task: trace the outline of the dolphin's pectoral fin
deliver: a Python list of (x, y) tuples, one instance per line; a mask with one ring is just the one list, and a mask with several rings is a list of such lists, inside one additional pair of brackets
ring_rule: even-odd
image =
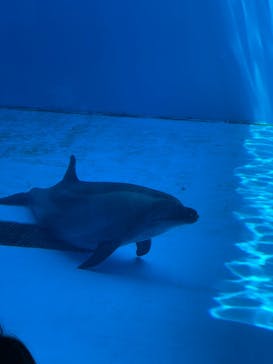
[(151, 245), (151, 239), (147, 239), (149, 240), (146, 240), (139, 242), (136, 243), (137, 247), (137, 251), (136, 252), (137, 256), (141, 256), (145, 255), (150, 251)]
[(93, 254), (84, 262), (77, 268), (82, 269), (84, 269), (96, 266), (97, 265), (103, 261), (113, 253), (119, 246), (119, 244), (117, 244), (110, 242), (103, 242), (105, 243), (100, 243), (96, 249), (95, 249)]

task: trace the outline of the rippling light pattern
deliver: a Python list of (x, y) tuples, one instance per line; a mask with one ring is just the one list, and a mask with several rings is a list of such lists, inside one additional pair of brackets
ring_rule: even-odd
[(225, 264), (235, 278), (228, 281), (225, 287), (226, 291), (219, 293), (215, 299), (219, 306), (211, 310), (212, 317), (249, 324), (273, 330), (273, 126), (250, 126), (251, 137), (244, 142), (250, 157), (249, 163), (235, 170), (240, 180), (238, 191), (242, 196), (245, 202), (241, 210), (234, 214), (244, 223), (252, 235), (251, 240), (242, 242), (236, 244), (242, 253), (240, 259)]

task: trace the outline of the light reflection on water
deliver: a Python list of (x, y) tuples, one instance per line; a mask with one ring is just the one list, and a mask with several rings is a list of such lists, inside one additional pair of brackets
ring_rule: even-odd
[(219, 292), (215, 300), (218, 306), (210, 310), (212, 317), (249, 324), (273, 330), (273, 177), (273, 126), (258, 126), (252, 125), (250, 129), (250, 137), (245, 141), (244, 146), (249, 154), (250, 160), (247, 164), (236, 169), (235, 173), (239, 180), (239, 186), (237, 191), (243, 198), (244, 204), (240, 210), (235, 212), (235, 216), (243, 223), (251, 234), (251, 240), (235, 243), (242, 253), (239, 259), (226, 263), (228, 269), (235, 278), (227, 282), (225, 291)]

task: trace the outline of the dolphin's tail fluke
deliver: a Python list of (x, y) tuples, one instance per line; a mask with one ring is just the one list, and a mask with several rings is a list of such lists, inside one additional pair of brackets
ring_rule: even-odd
[(0, 198), (0, 205), (4, 205), (21, 206), (28, 206), (29, 200), (29, 194), (27, 193), (18, 193), (6, 197)]

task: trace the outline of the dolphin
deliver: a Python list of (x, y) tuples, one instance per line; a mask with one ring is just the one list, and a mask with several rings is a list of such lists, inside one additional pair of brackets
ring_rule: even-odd
[[(136, 256), (142, 256), (148, 253), (151, 247), (151, 239), (156, 236), (176, 226), (193, 223), (198, 220), (198, 213), (193, 209), (185, 206), (176, 198), (166, 193), (134, 184), (113, 182), (87, 182), (79, 180), (76, 171), (76, 157), (72, 155), (67, 169), (61, 181), (49, 188), (32, 188), (29, 192), (17, 193), (0, 199), (0, 205), (26, 206), (31, 212), (35, 222), (34, 236), (41, 237), (41, 231), (44, 237), (44, 247), (63, 250), (79, 250), (92, 252), (89, 258), (78, 267), (83, 269), (95, 266), (102, 262), (121, 246), (132, 243), (136, 243)], [(12, 226), (13, 232), (17, 229), (21, 233), (30, 234), (29, 227), (22, 224), (12, 223), (2, 223), (0, 227), (6, 231)], [(12, 245), (12, 238), (11, 238), (6, 245)], [(25, 238), (28, 247), (28, 240)]]

